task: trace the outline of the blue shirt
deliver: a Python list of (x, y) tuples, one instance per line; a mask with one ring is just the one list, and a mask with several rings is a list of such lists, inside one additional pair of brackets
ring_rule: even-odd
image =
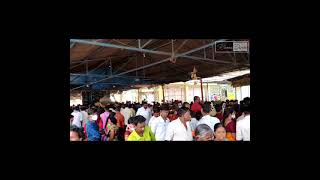
[(86, 127), (87, 129), (88, 141), (100, 141), (101, 137), (100, 132), (99, 134), (99, 129), (98, 125), (94, 122), (92, 121), (88, 121)]

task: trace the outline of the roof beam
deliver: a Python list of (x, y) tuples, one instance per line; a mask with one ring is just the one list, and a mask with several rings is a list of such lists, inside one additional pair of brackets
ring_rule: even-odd
[(153, 40), (151, 38), (150, 40), (146, 42), (143, 46), (140, 47), (143, 48), (147, 45)]
[(100, 46), (114, 48), (130, 50), (135, 51), (147, 53), (151, 53), (155, 54), (166, 55), (171, 56), (171, 53), (167, 52), (157, 51), (139, 48), (125, 46), (112, 44), (111, 43), (107, 43), (95, 42), (84, 40), (74, 39), (70, 39), (70, 42), (73, 42), (87, 44)]
[[(135, 68), (118, 74), (116, 75), (118, 76), (126, 74), (132, 72), (142, 69), (154, 66), (171, 60), (172, 57), (169, 57), (164, 59), (147, 65)], [(175, 56), (176, 58), (181, 57), (194, 52), (211, 46), (216, 43), (214, 41), (208, 44), (191, 50), (180, 54), (178, 54)], [(108, 77), (91, 83), (89, 83), (89, 85), (97, 83), (115, 77), (115, 75), (112, 75)], [(71, 91), (72, 91), (79, 88), (86, 86), (87, 85), (82, 85), (84, 86), (79, 86), (70, 90)], [(76, 40), (76, 42), (80, 42), (81, 43), (83, 41)], [(141, 49), (135, 48), (136, 49), (140, 50)], [(170, 55), (172, 54), (170, 53), (169, 53)]]

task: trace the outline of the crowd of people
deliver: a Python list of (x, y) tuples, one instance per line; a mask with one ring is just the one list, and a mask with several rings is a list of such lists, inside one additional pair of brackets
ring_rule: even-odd
[(79, 105), (70, 107), (70, 141), (250, 141), (250, 97), (244, 98), (239, 104), (237, 100), (215, 101), (208, 101), (202, 102), (198, 96), (194, 96), (194, 101), (190, 103), (186, 102), (176, 101), (149, 104), (147, 102), (137, 103), (125, 102), (127, 103), (114, 103), (103, 106), (99, 106), (92, 104), (88, 106)]

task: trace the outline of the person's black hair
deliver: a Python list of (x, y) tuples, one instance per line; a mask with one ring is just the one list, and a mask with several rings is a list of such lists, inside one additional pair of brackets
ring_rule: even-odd
[(109, 115), (108, 119), (110, 119), (110, 120), (113, 124), (117, 124), (117, 120), (115, 116), (116, 114), (113, 112), (112, 111)]
[(136, 127), (139, 123), (142, 123), (146, 121), (146, 120), (143, 116), (139, 115), (137, 116), (136, 116), (133, 122), (133, 123)]
[(189, 108), (185, 107), (182, 107), (178, 109), (177, 113), (178, 117), (182, 117), (186, 112), (190, 111)]
[(198, 96), (194, 96), (194, 102), (197, 100)]
[(250, 98), (243, 98), (245, 99), (241, 102), (240, 103), (240, 108), (241, 112), (245, 112), (245, 114), (251, 113), (250, 112)]
[(84, 135), (82, 131), (82, 128), (80, 128), (74, 125), (70, 126), (70, 131), (75, 132), (76, 132), (79, 138), (83, 138)]
[(195, 117), (198, 121), (202, 118), (202, 114), (201, 111), (199, 111), (195, 113)]
[(79, 111), (80, 111), (79, 105), (78, 107), (77, 105), (74, 109), (74, 110)]
[(147, 103), (148, 102), (144, 101), (143, 100), (142, 105), (147, 104)]
[(101, 107), (100, 107), (97, 109), (97, 113), (100, 114), (104, 113), (104, 109)]
[(234, 109), (232, 108), (226, 108), (224, 112), (223, 119), (226, 120), (224, 119), (228, 118), (228, 116), (234, 112)]
[(204, 103), (202, 106), (203, 112), (206, 113), (210, 113), (211, 109), (211, 105), (208, 103)]
[(214, 105), (216, 112), (220, 112), (222, 108), (222, 104), (215, 104), (215, 107)]
[(121, 106), (117, 106), (115, 110), (116, 111), (120, 112), (121, 108)]
[(196, 113), (194, 111), (190, 110), (190, 114), (192, 118), (196, 118)]
[(85, 111), (87, 108), (85, 106), (81, 106), (80, 110), (81, 108), (81, 111)]
[(234, 103), (233, 108), (236, 112), (239, 112), (240, 110), (240, 105), (239, 104), (235, 104)]
[(130, 117), (128, 120), (128, 124), (133, 124), (134, 120), (135, 122), (135, 117)]
[(214, 126), (214, 132), (216, 132), (216, 130), (220, 127), (224, 127), (222, 123), (216, 123)]
[(160, 108), (156, 106), (153, 108), (153, 112), (155, 113), (159, 113), (160, 112)]
[(160, 106), (160, 110), (165, 110), (169, 111), (169, 107), (168, 104), (163, 104)]
[(184, 102), (182, 105), (182, 107), (186, 107), (186, 104), (190, 104), (188, 102)]

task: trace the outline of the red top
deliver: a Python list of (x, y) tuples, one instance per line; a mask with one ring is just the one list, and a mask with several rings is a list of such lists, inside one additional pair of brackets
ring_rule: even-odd
[(232, 121), (228, 123), (225, 128), (226, 130), (226, 132), (235, 133), (236, 133), (236, 125), (234, 120), (230, 120)]
[(177, 119), (179, 117), (177, 115), (173, 114), (169, 114), (168, 117), (169, 120), (172, 121)]
[(223, 114), (221, 113), (217, 113), (215, 117), (219, 119), (221, 123), (223, 120)]
[(195, 102), (197, 103), (193, 103), (191, 107), (191, 110), (194, 112), (202, 111), (201, 110), (202, 107), (199, 103)]
[(101, 118), (102, 117), (98, 117), (96, 124), (97, 123), (99, 127), (99, 129), (103, 129), (103, 122)]
[(124, 117), (120, 112), (116, 112), (116, 115), (115, 116), (117, 120), (117, 126), (121, 128), (124, 128), (125, 126), (124, 121)]

